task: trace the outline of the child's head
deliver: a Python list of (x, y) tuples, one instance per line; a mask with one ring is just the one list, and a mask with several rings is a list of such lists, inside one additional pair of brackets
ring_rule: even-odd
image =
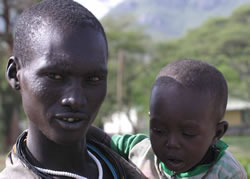
[(196, 60), (179, 60), (173, 62), (162, 69), (158, 75), (153, 87), (150, 103), (150, 137), (153, 149), (158, 158), (166, 165), (168, 169), (172, 170), (178, 173), (188, 171), (199, 163), (204, 157), (208, 151), (209, 147), (215, 145), (219, 139), (223, 136), (227, 129), (228, 123), (222, 120), (226, 108), (228, 91), (226, 82), (222, 74), (214, 67), (206, 63)]
[(17, 21), (14, 42), (14, 56), (10, 58), (7, 67), (6, 75), (10, 85), (21, 93), (25, 113), (29, 121), (29, 133), (38, 133), (57, 143), (68, 144), (81, 140), (86, 133), (88, 128), (94, 120), (106, 94), (107, 61), (108, 49), (105, 34), (101, 25), (97, 19), (85, 8), (79, 4), (71, 0), (45, 0), (23, 12)]

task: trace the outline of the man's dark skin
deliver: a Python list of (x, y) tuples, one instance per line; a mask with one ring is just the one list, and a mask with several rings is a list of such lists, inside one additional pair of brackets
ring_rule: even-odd
[[(38, 167), (71, 172), (89, 178), (98, 178), (98, 170), (96, 164), (93, 159), (88, 156), (86, 144), (86, 134), (88, 129), (94, 120), (106, 94), (107, 78), (107, 59), (106, 44), (103, 35), (99, 32), (90, 27), (83, 28), (79, 27), (75, 28), (68, 28), (66, 32), (60, 34), (60, 29), (54, 25), (49, 25), (41, 29), (40, 34), (35, 37), (38, 39), (33, 47), (33, 53), (29, 55), (31, 60), (28, 65), (23, 66), (18, 57), (11, 57), (8, 64), (6, 76), (11, 86), (15, 89), (19, 90), (22, 97), (24, 110), (29, 120), (28, 134), (27, 139), (27, 148), (36, 160), (32, 163)], [(103, 171), (104, 178), (112, 178), (110, 171), (104, 164)], [(43, 42), (42, 45), (37, 42)]]

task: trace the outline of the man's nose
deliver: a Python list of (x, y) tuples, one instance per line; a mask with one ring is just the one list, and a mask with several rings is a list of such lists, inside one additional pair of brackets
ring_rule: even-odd
[(64, 97), (63, 97), (61, 102), (63, 106), (66, 106), (71, 108), (72, 110), (77, 111), (81, 110), (85, 105), (86, 105), (87, 101), (86, 97), (84, 93), (84, 89), (80, 86), (71, 86), (73, 87), (69, 87), (68, 90), (65, 91), (65, 93)]

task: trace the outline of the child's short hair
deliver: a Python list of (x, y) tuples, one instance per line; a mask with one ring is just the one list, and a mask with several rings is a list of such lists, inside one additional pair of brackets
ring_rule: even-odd
[(22, 64), (26, 65), (29, 60), (30, 56), (34, 50), (34, 43), (42, 44), (44, 42), (39, 42), (39, 35), (45, 28), (50, 26), (57, 27), (63, 32), (66, 28), (70, 28), (74, 29), (75, 26), (80, 27), (90, 27), (102, 33), (106, 43), (107, 51), (106, 51), (108, 56), (108, 47), (105, 33), (103, 27), (93, 14), (84, 7), (76, 2), (72, 0), (45, 0), (24, 11), (19, 17), (16, 24), (14, 35), (14, 46), (13, 48), (14, 56), (18, 57)]
[(219, 122), (223, 117), (226, 109), (228, 94), (228, 89), (226, 81), (222, 73), (213, 66), (201, 61), (192, 59), (180, 59), (182, 60), (177, 60), (169, 64), (162, 69), (157, 76), (156, 80), (153, 87), (160, 85), (171, 85), (173, 81), (174, 81), (185, 87), (190, 89), (195, 90), (201, 93), (208, 94), (211, 100), (206, 102), (207, 103), (211, 102), (215, 112), (216, 118)]

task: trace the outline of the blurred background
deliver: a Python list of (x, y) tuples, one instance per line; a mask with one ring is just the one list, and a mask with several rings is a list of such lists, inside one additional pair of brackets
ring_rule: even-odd
[[(161, 68), (176, 59), (185, 58), (193, 58), (202, 60), (214, 65), (224, 74), (229, 86), (229, 99), (225, 118), (231, 126), (223, 139), (230, 145), (229, 150), (233, 152), (247, 171), (250, 178), (250, 0), (142, 0), (77, 0), (97, 16), (105, 28), (109, 45), (109, 62), (108, 93), (97, 118), (95, 124), (109, 133), (135, 133), (139, 132), (148, 133), (148, 108), (151, 89), (154, 79)], [(4, 75), (7, 59), (12, 53), (12, 33), (16, 18), (24, 9), (40, 0), (0, 0), (0, 127), (0, 171), (4, 166), (4, 159), (7, 152), (11, 147), (22, 130), (27, 129), (27, 121), (23, 112), (20, 97), (8, 85)]]

